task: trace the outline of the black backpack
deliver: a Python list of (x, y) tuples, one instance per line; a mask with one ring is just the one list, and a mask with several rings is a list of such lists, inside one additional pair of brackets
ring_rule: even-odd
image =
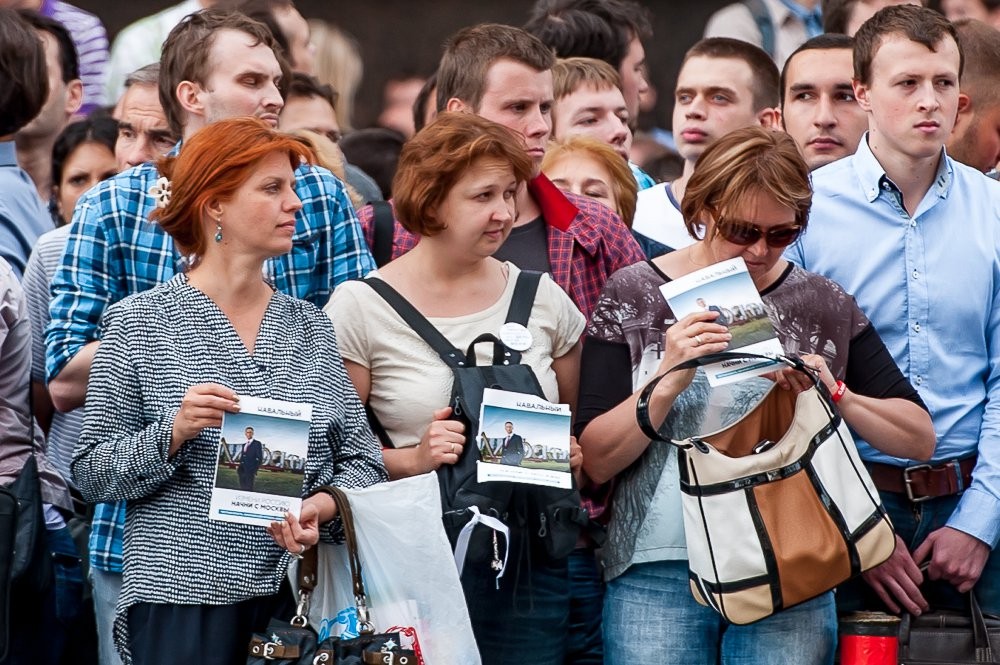
[[(575, 547), (580, 529), (589, 523), (587, 512), (582, 508), (578, 488), (563, 489), (499, 481), (480, 483), (476, 480), (476, 463), (480, 457), (477, 439), (479, 415), (484, 388), (493, 388), (545, 397), (531, 366), (520, 364), (521, 353), (506, 346), (493, 334), (485, 333), (477, 337), (465, 352), (456, 348), (394, 289), (379, 278), (364, 279), (439, 356), (452, 371), (454, 378), (451, 400), (452, 416), (466, 425), (466, 444), (455, 465), (444, 465), (437, 470), (440, 485), (444, 525), (453, 548), (463, 527), (474, 517), (473, 506), (481, 513), (501, 520), (510, 528), (513, 540), (528, 544), (531, 553), (555, 560), (567, 557)], [(518, 277), (506, 321), (527, 325), (541, 273), (522, 270)], [(469, 541), (465, 561), (474, 565), (495, 562), (495, 536), (492, 529), (476, 524)], [(494, 348), (492, 365), (477, 365), (475, 347), (481, 343), (492, 343)], [(373, 427), (387, 445), (391, 444), (380, 425), (373, 421)]]

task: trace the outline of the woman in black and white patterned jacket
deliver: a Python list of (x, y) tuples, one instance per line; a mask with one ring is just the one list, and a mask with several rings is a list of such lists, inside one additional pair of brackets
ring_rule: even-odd
[[(291, 552), (298, 555), (321, 537), (335, 539), (335, 507), (328, 495), (308, 495), (321, 485), (367, 486), (387, 479), (378, 445), (339, 354), (331, 321), (312, 304), (275, 291), (262, 277), (265, 260), (292, 251), (300, 201), (295, 192), (294, 169), (312, 154), (297, 140), (274, 131), (259, 119), (241, 118), (211, 124), (190, 139), (176, 158), (167, 158), (158, 166), (173, 182), (161, 178), (155, 193), (163, 204), (153, 216), (188, 259), (191, 268), (158, 287), (132, 296), (109, 308), (103, 322), (102, 341), (93, 364), (87, 398), (88, 412), (72, 466), (75, 479), (88, 501), (127, 500), (123, 585), (116, 624), (116, 644), (133, 663), (244, 663), (251, 632), (265, 629), (270, 616), (286, 611), (291, 594), (280, 594)], [(208, 520), (218, 454), (222, 416), (239, 411), (239, 395), (308, 403), (312, 409), (300, 518), (267, 527)]]

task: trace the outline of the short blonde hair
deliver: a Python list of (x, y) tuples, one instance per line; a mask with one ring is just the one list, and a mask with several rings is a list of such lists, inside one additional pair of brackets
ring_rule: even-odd
[(598, 59), (579, 57), (558, 59), (552, 70), (553, 78), (554, 98), (557, 102), (561, 99), (572, 94), (586, 84), (598, 89), (616, 88), (621, 89), (621, 78), (616, 70), (608, 63)]
[(634, 176), (625, 159), (608, 145), (590, 137), (582, 136), (574, 136), (564, 140), (550, 142), (540, 169), (545, 172), (563, 158), (582, 153), (587, 154), (607, 169), (612, 178), (611, 186), (617, 206), (616, 212), (624, 223), (630, 228), (636, 210), (638, 186)]
[(318, 19), (308, 19), (311, 40), (316, 49), (314, 63), (315, 77), (322, 83), (332, 86), (338, 95), (335, 111), (338, 124), (342, 132), (346, 132), (354, 128), (352, 121), (356, 94), (363, 76), (363, 64), (359, 45), (353, 37), (334, 24)]
[[(765, 193), (795, 212), (795, 221), (804, 229), (807, 223), (812, 197), (808, 168), (794, 140), (787, 133), (768, 130), (758, 126), (750, 126), (730, 132), (711, 144), (696, 162), (694, 172), (687, 185), (681, 206), (686, 228), (693, 238), (702, 239), (698, 232), (706, 230), (709, 218), (717, 222), (756, 193)], [(717, 225), (711, 226), (717, 233)]]

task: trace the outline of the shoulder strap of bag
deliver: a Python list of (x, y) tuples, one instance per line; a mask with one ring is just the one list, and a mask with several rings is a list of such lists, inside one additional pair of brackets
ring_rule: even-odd
[(773, 58), (775, 54), (775, 33), (774, 28), (769, 11), (762, 0), (742, 0), (742, 4), (744, 4), (750, 12), (762, 36), (762, 48), (766, 53)]
[(636, 420), (643, 433), (652, 441), (675, 442), (668, 436), (652, 425), (649, 413), (649, 403), (653, 392), (659, 382), (672, 372), (680, 370), (690, 369), (727, 360), (756, 359), (781, 362), (807, 375), (813, 382), (826, 402), (833, 408), (829, 393), (819, 379), (818, 374), (806, 366), (797, 356), (783, 356), (771, 357), (753, 353), (735, 352), (721, 352), (698, 357), (677, 365), (649, 382), (642, 391), (636, 405)]
[(521, 271), (518, 276), (511, 302), (508, 311), (506, 321), (523, 325), (527, 325), (534, 303), (537, 290), (542, 276), (542, 272), (532, 271)]
[(397, 313), (441, 358), (452, 369), (463, 366), (465, 359), (465, 354), (456, 348), (417, 310), (401, 295), (395, 289), (379, 278), (373, 277), (368, 277), (363, 280), (394, 309)]
[(395, 223), (392, 205), (386, 201), (374, 201), (370, 203), (373, 211), (373, 232), (372, 255), (377, 267), (382, 267), (391, 261), (392, 257), (393, 241)]

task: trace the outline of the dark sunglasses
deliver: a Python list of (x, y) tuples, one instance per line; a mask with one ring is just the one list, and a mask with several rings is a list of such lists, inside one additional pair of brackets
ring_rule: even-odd
[(781, 248), (786, 247), (795, 241), (802, 232), (802, 225), (794, 224), (771, 228), (765, 231), (758, 226), (749, 222), (730, 220), (720, 220), (716, 227), (717, 233), (729, 242), (740, 245), (751, 245), (756, 243), (763, 237), (768, 246), (774, 248)]

